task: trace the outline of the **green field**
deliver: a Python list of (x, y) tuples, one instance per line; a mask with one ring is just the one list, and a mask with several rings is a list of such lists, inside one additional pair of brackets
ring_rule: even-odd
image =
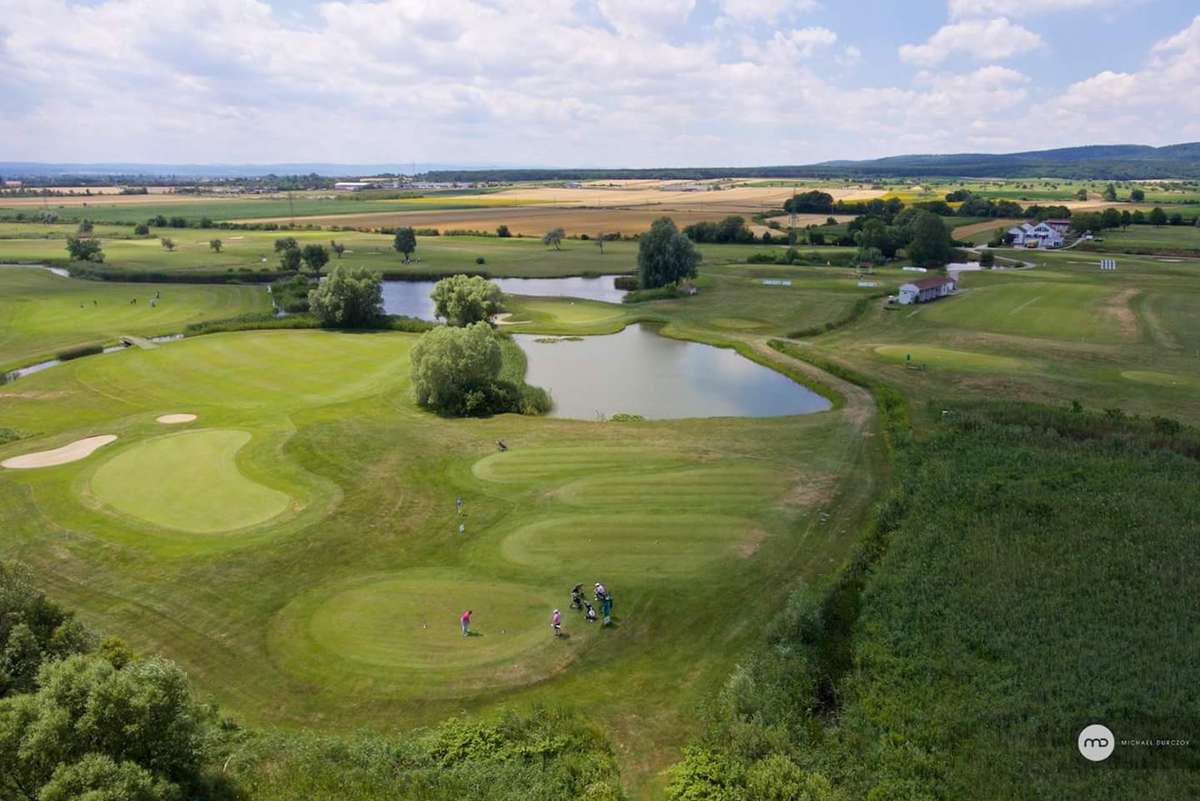
[(110, 342), (123, 335), (148, 336), (177, 333), (189, 323), (271, 310), (270, 298), (261, 287), (229, 285), (130, 284), (82, 281), (64, 278), (39, 268), (0, 267), (0, 372), (53, 356), (56, 352), (77, 346)]
[[(101, 240), (106, 262), (99, 268), (117, 272), (224, 275), (229, 278), (254, 277), (246, 274), (276, 271), (280, 264), (273, 245), (279, 237), (294, 237), (301, 246), (312, 243), (328, 246), (332, 239), (347, 246), (342, 259), (332, 258), (329, 267), (339, 264), (393, 274), (435, 275), (477, 271), (498, 277), (545, 277), (636, 272), (637, 242), (605, 242), (603, 253), (594, 241), (566, 240), (559, 251), (545, 246), (538, 238), (457, 236), (420, 236), (414, 260), (406, 264), (392, 246), (392, 236), (354, 231), (234, 231), (186, 229), (153, 229), (150, 237), (132, 237), (131, 229), (97, 225), (94, 235)], [(0, 263), (69, 264), (64, 238), (75, 233), (74, 226), (0, 223)], [(785, 251), (781, 245), (704, 245), (701, 250), (707, 263), (716, 265), (745, 260), (752, 253)], [(171, 253), (161, 246), (160, 237), (170, 237), (177, 246)], [(209, 240), (221, 239), (221, 252), (212, 251)], [(821, 252), (845, 256), (847, 250), (830, 248)]]
[(538, 201), (507, 198), (500, 200), (485, 193), (439, 194), (388, 199), (380, 199), (369, 193), (342, 194), (305, 192), (296, 194), (290, 201), (282, 196), (243, 198), (214, 198), (173, 196), (172, 200), (130, 202), (129, 198), (113, 199), (99, 194), (84, 202), (56, 202), (56, 198), (50, 197), (37, 204), (6, 204), (4, 198), (0, 198), (0, 216), (10, 219), (21, 213), (30, 218), (45, 212), (56, 214), (60, 220), (75, 222), (86, 218), (98, 223), (120, 223), (130, 225), (144, 222), (158, 215), (184, 218), (193, 224), (205, 218), (215, 221), (232, 221), (274, 217), (279, 218), (406, 211), (429, 211), (531, 205)]
[[(790, 584), (803, 575), (819, 583), (847, 556), (873, 484), (840, 480), (874, 458), (865, 418), (838, 411), (798, 418), (597, 424), (506, 415), (487, 420), (445, 420), (415, 409), (408, 390), (408, 354), (414, 335), (271, 331), (213, 335), (82, 359), (19, 380), (4, 397), (4, 423), (28, 437), (0, 447), (0, 457), (55, 447), (92, 434), (114, 433), (120, 439), (79, 462), (51, 468), (0, 472), (0, 518), (5, 551), (31, 563), (53, 591), (99, 628), (180, 661), (200, 690), (246, 723), (343, 729), (409, 726), (503, 703), (570, 701), (631, 747), (621, 758), (630, 781), (640, 785), (666, 764), (689, 731), (696, 703), (712, 692)], [(603, 632), (566, 608), (568, 588), (602, 578), (617, 597), (616, 627)], [(462, 638), (456, 621), (463, 608), (473, 608), (476, 636)], [(550, 637), (549, 615), (563, 607), (569, 637)], [(168, 413), (196, 413), (196, 422), (166, 427), (155, 420)], [(834, 525), (816, 515), (836, 501)], [(455, 515), (454, 497), (466, 499), (465, 518)]]
[[(578, 335), (611, 332), (637, 320), (661, 324), (666, 335), (731, 346), (838, 394), (833, 411), (800, 417), (599, 423), (508, 415), (479, 420), (443, 419), (413, 405), (409, 375), (413, 334), (288, 330), (221, 333), (79, 359), (3, 386), (0, 407), (0, 460), (109, 433), (118, 439), (76, 463), (0, 473), (0, 553), (27, 561), (45, 588), (100, 630), (181, 663), (199, 695), (254, 732), (405, 732), (459, 715), (474, 723), (504, 710), (568, 707), (596, 725), (612, 748), (632, 797), (660, 798), (684, 747), (732, 709), (746, 716), (716, 739), (754, 763), (781, 748), (803, 769), (831, 775), (850, 796), (905, 797), (891, 770), (933, 771), (919, 782), (960, 798), (985, 769), (968, 768), (996, 741), (947, 735), (963, 725), (1030, 735), (1021, 725), (992, 719), (1012, 708), (1034, 716), (1037, 699), (1005, 683), (1017, 665), (1051, 672), (1071, 624), (1052, 629), (1026, 623), (1052, 607), (1099, 630), (1081, 601), (1055, 607), (1055, 593), (1126, 565), (1119, 536), (1133, 523), (1107, 516), (1103, 535), (1116, 543), (1085, 569), (1070, 560), (1086, 543), (1059, 536), (1097, 503), (1096, 480), (1079, 476), (1076, 462), (1119, 476), (1114, 444), (1060, 446), (1026, 416), (954, 418), (969, 403), (1002, 399), (1095, 409), (1086, 419), (1120, 425), (1124, 413), (1162, 442), (1151, 417), (1200, 422), (1200, 259), (1122, 256), (1118, 272), (1100, 272), (1096, 252), (999, 252), (1033, 261), (1033, 269), (964, 273), (959, 294), (924, 306), (887, 308), (881, 296), (913, 277), (891, 265), (875, 271), (879, 287), (859, 288), (854, 270), (830, 265), (747, 265), (762, 246), (706, 246), (695, 297), (614, 305), (562, 298), (508, 298), (506, 331)], [(179, 330), (185, 323), (269, 308), (261, 287), (64, 280), (41, 269), (0, 268), (0, 359), (16, 364), (70, 345)], [(633, 270), (637, 243), (566, 242), (561, 253), (530, 239), (422, 237), (416, 264), (403, 266), (384, 235), (291, 232), (303, 241), (346, 240), (345, 263), (415, 273), (478, 269), (505, 275), (547, 276)], [(152, 240), (106, 238), (107, 267), (179, 274), (272, 267), (274, 232), (225, 232), (225, 252), (209, 252), (210, 231), (184, 230), (172, 255)], [(906, 538), (845, 602), (836, 582), (871, 532), (872, 505), (898, 484), (902, 500), (884, 504)], [(276, 797), (304, 797), (319, 748), (300, 738), (275, 756), (230, 762), (250, 784), (276, 782)], [(1168, 464), (1131, 469), (1140, 527), (1158, 503), (1171, 505), (1173, 530), (1188, 531), (1183, 488), (1194, 467)], [(44, 260), (62, 246), (63, 227), (10, 226), (0, 236), (0, 259)], [(606, 581), (616, 596), (616, 626), (604, 631), (565, 607), (570, 586)], [(781, 681), (796, 708), (774, 722), (765, 706)], [(834, 369), (823, 373), (768, 348), (767, 340), (800, 332), (783, 350)], [(836, 684), (841, 718), (803, 693)], [(1000, 612), (976, 610), (975, 586), (1006, 599)], [(357, 757), (328, 757), (376, 765), (381, 741), (367, 739)], [(874, 392), (885, 413), (877, 421), (869, 391), (834, 377), (848, 369)], [(1018, 663), (1031, 633), (1045, 630), (1047, 648)], [(563, 609), (567, 637), (551, 637), (552, 609)], [(472, 608), (474, 636), (462, 637), (457, 615)], [(916, 676), (935, 675), (938, 697), (925, 697)], [(976, 664), (982, 683), (960, 680), (958, 664)], [(195, 413), (195, 421), (168, 427), (158, 416)], [(821, 732), (842, 718), (841, 749)], [(520, 376), (521, 360), (508, 348), (506, 376)], [(806, 618), (805, 598), (835, 599)], [(1063, 487), (1076, 494), (1060, 514), (1054, 499)], [(1166, 682), (1145, 670), (1142, 695)], [(1003, 705), (989, 712), (986, 692), (1003, 692)], [(308, 771), (289, 784), (278, 767)], [(1035, 579), (1035, 596), (1012, 590)], [(1139, 589), (1153, 572), (1129, 574)]]

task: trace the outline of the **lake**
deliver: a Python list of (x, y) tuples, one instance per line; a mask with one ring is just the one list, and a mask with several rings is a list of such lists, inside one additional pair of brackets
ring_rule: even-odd
[[(503, 292), (508, 294), (544, 297), (570, 297), (614, 303), (620, 303), (626, 292), (615, 287), (615, 275), (594, 277), (542, 278), (490, 278)], [(434, 305), (430, 297), (435, 281), (383, 281), (384, 312), (388, 314), (409, 316), (427, 320), (434, 320)]]
[(831, 409), (830, 401), (786, 377), (731, 350), (667, 338), (647, 326), (631, 325), (618, 334), (549, 342), (537, 335), (514, 335), (528, 357), (527, 382), (547, 389), (555, 400), (551, 417), (592, 420), (618, 413), (633, 413), (649, 419), (666, 419), (727, 416), (760, 417), (806, 414)]

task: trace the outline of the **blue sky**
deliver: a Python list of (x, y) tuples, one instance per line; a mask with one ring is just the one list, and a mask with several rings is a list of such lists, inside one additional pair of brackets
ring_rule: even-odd
[(952, 0), (900, 3), (815, 0), (201, 0), (0, 0), (0, 160), (188, 162), (471, 163), (574, 166), (763, 165), (924, 152), (1007, 151), (1114, 142), (1163, 144), (1200, 139), (1200, 7), (1176, 0)]

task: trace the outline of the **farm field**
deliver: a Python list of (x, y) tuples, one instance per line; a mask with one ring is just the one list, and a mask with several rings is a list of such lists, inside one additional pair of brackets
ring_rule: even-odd
[(126, 284), (111, 282), (89, 282), (60, 277), (42, 268), (0, 266), (0, 372), (53, 356), (56, 352), (85, 345), (109, 343), (123, 335), (153, 336), (180, 332), (188, 323), (271, 310), (269, 297), (262, 287), (230, 285)]
[[(251, 273), (277, 270), (279, 262), (273, 246), (278, 237), (294, 237), (301, 246), (312, 243), (328, 246), (333, 239), (347, 247), (342, 259), (332, 258), (326, 270), (338, 264), (397, 275), (440, 275), (464, 272), (483, 273), (498, 277), (545, 277), (631, 273), (636, 270), (637, 242), (609, 241), (601, 249), (596, 241), (564, 239), (560, 251), (543, 245), (540, 237), (450, 236), (419, 236), (414, 260), (406, 264), (392, 246), (392, 236), (354, 231), (244, 231), (155, 228), (149, 237), (133, 237), (126, 227), (96, 226), (94, 234), (101, 241), (106, 260), (97, 269), (120, 273), (187, 274)], [(64, 238), (75, 233), (72, 225), (0, 224), (0, 263), (69, 264)], [(782, 252), (787, 248), (777, 245), (700, 245), (706, 265), (743, 261), (753, 253)], [(845, 256), (851, 249), (827, 248), (812, 252), (829, 257)], [(171, 253), (163, 248), (159, 237), (172, 238), (176, 247)], [(214, 237), (222, 241), (222, 251), (214, 253), (209, 244)]]
[[(847, 557), (873, 487), (875, 453), (860, 400), (835, 411), (803, 417), (602, 424), (504, 415), (486, 420), (445, 420), (416, 409), (409, 393), (408, 354), (414, 335), (268, 331), (212, 335), (82, 359), (22, 379), (4, 390), (4, 422), (28, 437), (0, 447), (0, 458), (57, 447), (94, 434), (118, 437), (81, 461), (36, 470), (0, 470), (0, 518), (6, 553), (30, 562), (51, 591), (100, 628), (181, 662), (199, 690), (247, 723), (341, 729), (426, 724), (461, 710), (484, 711), (500, 703), (570, 703), (606, 726), (633, 785), (646, 781), (669, 761), (694, 721), (693, 708), (722, 682), (740, 651), (799, 576), (819, 584)], [(617, 599), (615, 628), (600, 632), (567, 613), (567, 640), (549, 637), (548, 610), (566, 606), (567, 588), (594, 578), (607, 580)], [(456, 627), (459, 607), (474, 608), (476, 637), (463, 638)], [(156, 419), (167, 414), (195, 414), (193, 422), (167, 426)], [(455, 495), (466, 499), (465, 518), (455, 515)]]

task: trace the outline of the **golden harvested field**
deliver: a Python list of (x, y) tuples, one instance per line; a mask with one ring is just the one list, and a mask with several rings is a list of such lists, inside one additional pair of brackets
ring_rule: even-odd
[[(654, 219), (669, 215), (680, 227), (704, 220), (716, 221), (730, 214), (740, 213), (747, 217), (750, 212), (717, 206), (705, 207), (698, 205), (683, 207), (673, 204), (669, 206), (653, 206), (601, 208), (538, 206), (522, 206), (457, 210), (396, 212), (380, 212), (297, 217), (296, 222), (363, 228), (387, 228), (407, 226), (448, 230), (478, 230), (491, 232), (503, 223), (513, 234), (540, 235), (556, 227), (562, 227), (568, 235), (611, 233), (633, 234), (646, 231)], [(288, 218), (270, 218), (244, 222), (286, 222)]]
[(976, 234), (993, 231), (998, 228), (1009, 228), (1022, 224), (1026, 220), (1007, 218), (997, 218), (982, 222), (953, 228), (952, 235), (957, 240), (968, 240)]
[[(515, 234), (540, 235), (553, 228), (562, 227), (568, 235), (610, 233), (632, 234), (647, 230), (653, 219), (670, 215), (680, 227), (702, 221), (715, 221), (732, 214), (746, 216), (780, 207), (794, 191), (803, 192), (812, 187), (757, 187), (736, 185), (719, 190), (690, 192), (671, 188), (686, 182), (639, 181), (595, 181), (578, 187), (535, 185), (516, 186), (488, 196), (490, 208), (419, 211), (388, 211), (297, 217), (297, 222), (375, 228), (407, 226), (453, 230), (492, 230), (503, 223)], [(859, 199), (882, 196), (883, 191), (855, 188), (821, 188), (838, 199)], [(805, 224), (826, 222), (824, 215), (803, 215)], [(287, 222), (283, 217), (266, 217), (246, 222)], [(767, 230), (764, 226), (752, 226), (757, 234)]]
[(497, 193), (494, 197), (549, 202), (561, 206), (582, 205), (586, 206), (679, 205), (690, 207), (699, 204), (707, 208), (719, 206), (730, 209), (731, 213), (761, 211), (768, 208), (778, 208), (795, 192), (800, 193), (816, 188), (828, 193), (836, 199), (857, 200), (883, 196), (884, 191), (858, 188), (833, 188), (798, 185), (794, 188), (790, 186), (758, 187), (737, 185), (715, 191), (685, 191), (675, 188), (687, 183), (682, 181), (637, 181), (615, 182), (590, 182), (575, 189), (550, 186), (520, 186)]

